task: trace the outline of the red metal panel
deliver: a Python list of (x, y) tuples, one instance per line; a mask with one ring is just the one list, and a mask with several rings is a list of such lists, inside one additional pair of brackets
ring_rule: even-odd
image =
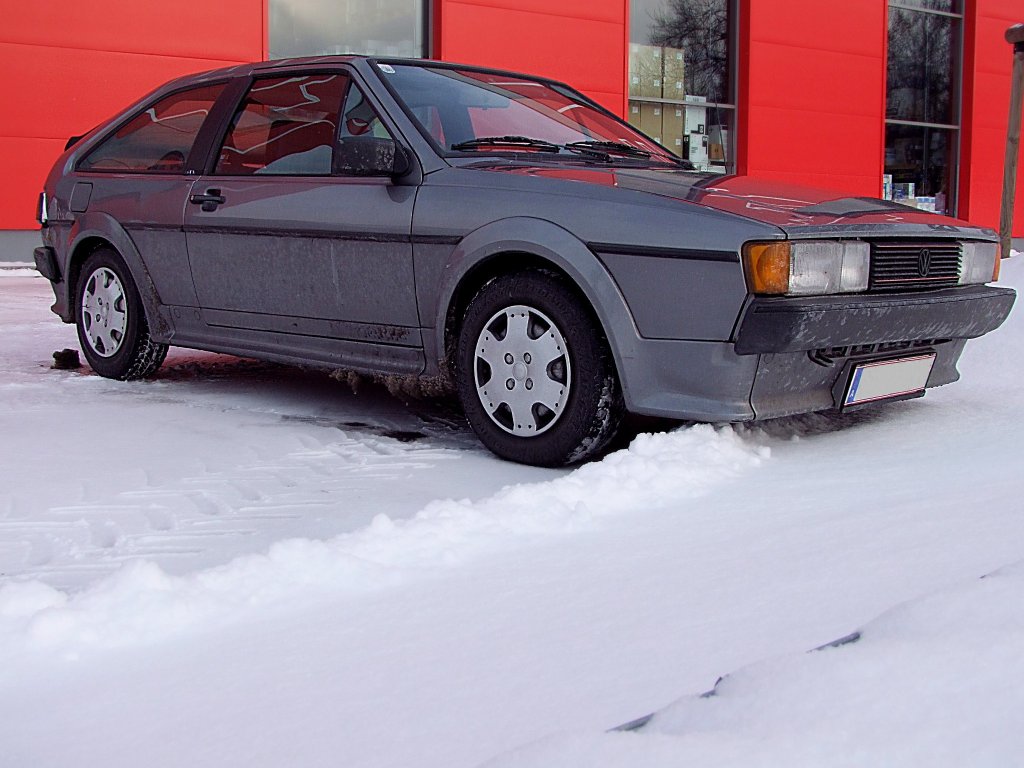
[[(0, 229), (36, 229), (38, 225), (35, 219), (38, 196), (42, 189), (42, 184), (54, 161), (64, 150), (65, 140), (34, 138), (15, 138), (0, 136), (0, 161), (4, 166), (5, 183), (0, 189)], [(18, 254), (20, 260), (31, 261), (31, 253)]]
[(741, 171), (837, 189), (856, 194), (877, 196), (880, 192), (884, 111), (886, 18), (881, 0), (852, 0), (842, 3), (824, 3), (819, 0), (788, 0), (784, 2), (756, 2), (748, 0), (742, 4), (740, 55), (741, 72), (739, 132)]
[(191, 4), (161, 0), (95, 0), (78, 3), (43, 0), (12, 5), (4, 10), (4, 23), (0, 30), (0, 69), (4, 74), (6, 108), (0, 114), (0, 165), (9, 171), (7, 182), (0, 191), (0, 229), (33, 229), (36, 198), (46, 174), (70, 135), (84, 132), (165, 81), (179, 75), (262, 58), (265, 47), (264, 0), (221, 0), (212, 4)]
[[(998, 228), (1009, 103), (1012, 48), (1004, 39), (1006, 29), (1016, 23), (1024, 22), (1024, 12), (1018, 0), (977, 0), (969, 5), (965, 22), (965, 49), (961, 178), (960, 195), (962, 216), (985, 226)], [(1024, 236), (1024, 165), (1020, 165), (1017, 182), (1017, 201), (1014, 218), (1014, 236)]]
[(879, 50), (878, 34), (880, 17), (879, 6), (885, 7), (885, 0), (845, 0), (841, 3), (829, 3), (818, 0), (774, 0), (767, 2), (754, 0), (752, 10), (755, 39), (764, 42), (774, 43), (806, 49), (851, 53), (876, 58)]
[[(749, 155), (760, 159), (756, 174), (800, 183), (802, 178), (808, 183), (863, 195), (878, 196), (880, 192), (879, 152), (876, 144), (878, 116), (844, 115), (836, 121), (816, 110), (800, 110), (785, 107), (758, 107), (756, 113), (761, 125), (768, 126), (767, 130), (752, 130), (747, 139)], [(856, 186), (846, 189), (839, 182), (829, 183), (829, 177), (842, 178), (844, 184), (856, 178)], [(827, 137), (821, 136), (822, 122), (829, 120)], [(787, 125), (786, 132), (779, 132), (770, 126)], [(806, 148), (807, 155), (801, 153), (800, 148)]]
[(554, 6), (537, 0), (438, 0), (435, 9), (440, 30), (437, 57), (445, 60), (524, 71), (566, 81), (621, 115), (625, 102), (626, 68), (626, 11), (628, 0), (567, 0)]
[(5, 3), (3, 26), (0, 30), (0, 41), (67, 48), (165, 55), (189, 58), (248, 61), (260, 56), (262, 45), (264, 0), (219, 0), (207, 3), (187, 3), (180, 0), (90, 0), (86, 2), (68, 2), (64, 0), (32, 0), (32, 2)]
[[(793, 45), (753, 41), (750, 48), (750, 57), (759, 63), (749, 73), (752, 105), (776, 108), (788, 108), (840, 115), (858, 115), (876, 120), (879, 116), (879, 58), (832, 50), (814, 50), (810, 52)], [(814, 61), (801, 65), (800, 61), (812, 56)], [(837, 80), (837, 73), (842, 73), (842, 80)]]
[(544, 17), (553, 15), (574, 19), (582, 19), (602, 21), (618, 24), (622, 23), (624, 16), (624, 8), (629, 6), (617, 0), (561, 0), (557, 3), (553, 3), (548, 0), (462, 0), (468, 4), (479, 7), (520, 11)]
[(222, 67), (232, 62), (77, 49), (73, 50), (41, 46), (0, 43), (0, 62), (5, 62), (5, 99), (11, 107), (4, 110), (2, 133), (6, 136), (50, 138), (66, 140), (71, 135), (83, 133), (161, 84), (183, 74)]

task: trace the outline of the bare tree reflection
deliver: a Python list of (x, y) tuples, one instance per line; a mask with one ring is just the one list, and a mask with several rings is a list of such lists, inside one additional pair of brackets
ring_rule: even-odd
[(727, 102), (728, 40), (729, 29), (727, 0), (666, 0), (664, 6), (652, 13), (651, 44), (684, 50), (686, 93), (703, 96), (710, 101)]
[[(910, 0), (915, 8), (889, 7), (886, 117), (891, 121), (953, 125), (957, 119), (959, 53), (961, 20), (947, 15), (924, 12), (924, 9), (951, 12), (959, 11), (959, 4), (951, 0)], [(914, 183), (916, 196), (935, 196), (935, 210), (948, 212), (955, 208), (955, 196), (951, 176), (955, 161), (956, 130), (926, 125), (910, 125), (891, 122), (886, 126), (886, 154), (885, 169), (896, 185)]]
[(954, 85), (953, 76), (956, 63), (952, 48), (955, 35), (953, 25), (960, 23), (948, 17), (902, 9), (892, 8), (889, 13), (889, 37), (887, 118), (948, 124), (953, 122)]

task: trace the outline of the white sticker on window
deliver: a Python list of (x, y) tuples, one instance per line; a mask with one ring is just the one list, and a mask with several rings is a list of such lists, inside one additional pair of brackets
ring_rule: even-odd
[(380, 63), (376, 66), (383, 72), (387, 74), (395, 74), (395, 69), (389, 64)]

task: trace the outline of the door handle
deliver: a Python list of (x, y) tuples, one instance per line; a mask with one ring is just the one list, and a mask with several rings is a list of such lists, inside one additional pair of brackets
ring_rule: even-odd
[(201, 210), (205, 212), (212, 212), (216, 210), (217, 206), (226, 202), (226, 198), (220, 194), (221, 189), (208, 189), (205, 194), (191, 194), (188, 201), (193, 204), (201, 205)]

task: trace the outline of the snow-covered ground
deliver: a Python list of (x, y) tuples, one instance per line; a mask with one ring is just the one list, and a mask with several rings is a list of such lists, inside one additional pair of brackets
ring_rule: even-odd
[[(488, 455), (445, 404), (404, 403), (376, 387), (349, 388), (320, 374), (176, 349), (154, 381), (125, 384), (49, 367), (53, 350), (77, 346), (74, 331), (51, 315), (48, 283), (7, 269), (0, 276), (0, 687), (0, 766), (474, 766), (661, 766), (708, 762), (741, 765), (1014, 765), (1024, 753), (1024, 506), (1019, 437), (1024, 426), (1024, 323), (1018, 310), (998, 332), (967, 345), (960, 382), (916, 400), (847, 416), (817, 415), (746, 427), (696, 426), (637, 438), (628, 449), (574, 471), (539, 470), (502, 462)], [(660, 713), (636, 734), (603, 732), (654, 710)], [(1004, 284), (1024, 285), (1024, 258), (1004, 263)], [(807, 653), (859, 629), (859, 641)]]

